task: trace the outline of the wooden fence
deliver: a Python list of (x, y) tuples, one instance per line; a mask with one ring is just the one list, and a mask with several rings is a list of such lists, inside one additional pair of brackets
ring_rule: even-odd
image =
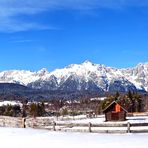
[(56, 122), (47, 118), (20, 118), (10, 117), (0, 116), (0, 126), (3, 127), (13, 127), (30, 128), (28, 127), (34, 128), (47, 129), (52, 131), (56, 131), (75, 132), (86, 132), (105, 133), (137, 133), (148, 132), (148, 123), (134, 123), (126, 122), (128, 123), (122, 122), (107, 122), (95, 124), (91, 123), (78, 123), (60, 122), (61, 121)]
[[(107, 123), (95, 124), (89, 123), (85, 124), (79, 123), (59, 123), (53, 122), (52, 125), (47, 126), (46, 128), (50, 130), (56, 131), (77, 132), (86, 132), (103, 133), (133, 133), (148, 132), (148, 123), (133, 123), (131, 124), (130, 122), (126, 123), (113, 123), (109, 124), (111, 123), (105, 124)], [(138, 128), (141, 127), (143, 128)]]

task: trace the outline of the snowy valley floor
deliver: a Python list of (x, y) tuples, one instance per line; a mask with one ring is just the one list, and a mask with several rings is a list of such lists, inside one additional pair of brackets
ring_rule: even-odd
[(30, 147), (37, 148), (66, 148), (110, 148), (147, 148), (148, 146), (148, 142), (147, 144), (148, 138), (148, 134), (105, 134), (85, 133), (77, 133), (57, 132), (53, 132), (46, 130), (27, 129), (15, 128), (2, 128), (1, 126), (0, 131), (0, 148), (32, 148)]

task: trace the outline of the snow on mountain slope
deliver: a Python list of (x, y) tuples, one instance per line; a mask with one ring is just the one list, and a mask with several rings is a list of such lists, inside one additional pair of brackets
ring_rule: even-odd
[(85, 61), (85, 62), (79, 65), (75, 64), (69, 66), (64, 68), (65, 69), (58, 69), (50, 73), (55, 76), (60, 80), (58, 82), (60, 83), (61, 78), (66, 79), (71, 75), (76, 75), (81, 78), (85, 79), (87, 81), (91, 79), (92, 80), (97, 83), (97, 82), (101, 81), (98, 79), (106, 79), (107, 81), (111, 81), (113, 77), (116, 78), (120, 77), (121, 76), (121, 72), (116, 69), (111, 68), (107, 67), (103, 66), (105, 65), (94, 64), (88, 61)]
[(48, 72), (45, 68), (37, 72), (26, 71), (22, 70), (20, 71), (18, 70), (4, 71), (0, 73), (0, 82), (3, 83), (17, 83), (25, 85), (30, 87), (37, 88), (41, 88), (51, 90), (65, 89), (70, 90), (70, 89), (75, 90), (88, 90), (92, 88), (92, 90), (95, 89), (95, 90), (99, 89), (101, 91), (116, 91), (114, 90), (123, 91), (134, 90), (138, 89), (141, 90), (148, 91), (148, 63), (142, 63), (133, 68), (121, 69), (113, 68), (98, 64), (94, 64), (88, 61), (83, 62), (85, 63), (79, 64), (73, 64), (66, 67), (62, 69), (56, 69), (56, 70), (52, 72)]
[(47, 77), (49, 73), (47, 70), (47, 69), (44, 68), (39, 71), (37, 72), (26, 71), (24, 70), (12, 70), (0, 72), (0, 83), (16, 83), (24, 85), (30, 84), (28, 83), (33, 82), (43, 78), (46, 74)]
[(24, 85), (26, 85), (32, 81), (35, 81), (40, 78), (33, 73), (33, 72), (21, 70), (22, 71), (16, 70), (12, 70), (10, 71), (5, 71), (0, 73), (0, 83), (16, 83)]
[(137, 66), (133, 68), (125, 69), (121, 70), (124, 76), (131, 82), (137, 87), (135, 88), (141, 89), (145, 89), (148, 93), (148, 62), (146, 63), (141, 63), (137, 65)]
[[(134, 87), (134, 86), (131, 81), (128, 80), (123, 73), (121, 69), (119, 69), (107, 67), (103, 65), (98, 64), (94, 64), (88, 61), (85, 61), (85, 62), (79, 65), (78, 64), (74, 64), (64, 68), (65, 69), (58, 69), (50, 73), (50, 74), (55, 76), (57, 78), (58, 84), (63, 83), (60, 81), (65, 81), (71, 76), (76, 76), (80, 79), (78, 80), (84, 80), (87, 82), (91, 80), (92, 81), (99, 87), (103, 89), (104, 91), (108, 91), (110, 89), (110, 85), (114, 86), (117, 81), (122, 81), (122, 84), (126, 87), (129, 85), (129, 84), (133, 87), (132, 90), (136, 89)], [(123, 90), (123, 88), (121, 90), (126, 91), (126, 88)]]

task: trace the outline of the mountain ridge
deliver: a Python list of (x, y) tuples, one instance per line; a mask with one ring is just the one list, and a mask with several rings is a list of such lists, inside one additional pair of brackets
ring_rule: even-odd
[(65, 67), (61, 69), (55, 69), (54, 71), (50, 72), (45, 68), (42, 69), (36, 72), (27, 71), (23, 70), (14, 70), (4, 71), (0, 72), (0, 83), (14, 83), (23, 85), (34, 89), (53, 90), (74, 91), (83, 91), (87, 90), (91, 91), (97, 91), (101, 93), (104, 92), (112, 92), (116, 91), (123, 92), (127, 92), (128, 90), (137, 91), (143, 91), (148, 92), (148, 62), (143, 63), (139, 63), (137, 66), (130, 68), (119, 68), (121, 69), (109, 67), (102, 64), (95, 64), (87, 60), (87, 61), (84, 62), (80, 64), (72, 64)]

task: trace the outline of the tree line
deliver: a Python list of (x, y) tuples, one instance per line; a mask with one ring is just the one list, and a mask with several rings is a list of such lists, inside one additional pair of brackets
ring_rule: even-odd
[(144, 110), (144, 100), (142, 96), (136, 92), (129, 91), (125, 94), (121, 94), (118, 92), (115, 93), (117, 94), (107, 96), (107, 98), (100, 103), (99, 106), (99, 110), (101, 111), (107, 107), (111, 102), (116, 101), (121, 105), (129, 112), (143, 112)]
[(44, 101), (40, 102), (29, 102), (26, 100), (22, 102), (22, 106), (17, 105), (11, 106), (13, 105), (8, 105), (0, 106), (0, 115), (9, 116), (20, 117), (20, 116), (24, 117), (28, 117), (49, 116), (58, 116), (63, 115), (61, 116), (69, 115), (73, 116), (83, 114), (96, 114), (94, 115), (102, 114), (103, 110), (113, 101), (116, 101), (122, 106), (129, 112), (143, 112), (148, 110), (148, 95), (143, 96), (135, 92), (129, 91), (125, 94), (121, 94), (118, 92), (112, 95), (109, 95), (104, 99), (103, 100), (84, 97), (80, 99), (67, 99), (69, 100), (63, 99), (52, 99), (45, 102)]

